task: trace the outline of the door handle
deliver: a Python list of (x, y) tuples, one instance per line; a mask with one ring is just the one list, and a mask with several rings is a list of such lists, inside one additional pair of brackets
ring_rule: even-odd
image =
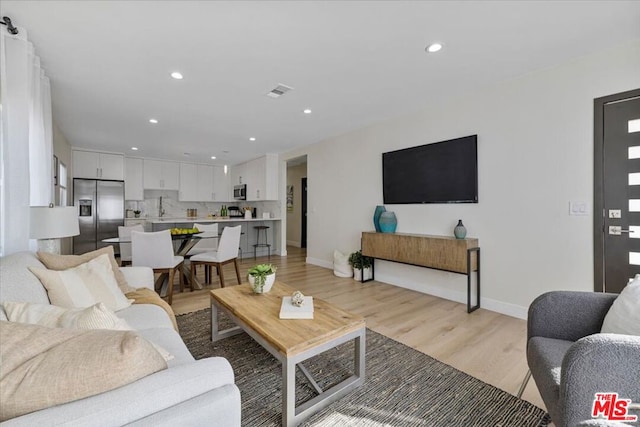
[(629, 234), (633, 232), (629, 229), (622, 229), (622, 227), (620, 226), (609, 226), (608, 234), (611, 235), (620, 235), (624, 233), (625, 233)]

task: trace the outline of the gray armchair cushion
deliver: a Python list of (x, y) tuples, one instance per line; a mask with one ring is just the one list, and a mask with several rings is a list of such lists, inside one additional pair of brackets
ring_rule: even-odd
[(552, 419), (558, 419), (560, 412), (558, 407), (560, 391), (561, 370), (563, 358), (574, 342), (542, 337), (532, 337), (528, 344), (527, 351), (527, 356), (528, 364), (537, 387), (544, 401), (548, 412)]

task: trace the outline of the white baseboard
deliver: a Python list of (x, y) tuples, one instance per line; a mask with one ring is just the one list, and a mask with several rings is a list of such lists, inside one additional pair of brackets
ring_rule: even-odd
[[(412, 290), (445, 299), (465, 304), (467, 303), (467, 294), (456, 290), (418, 283), (409, 281), (400, 277), (376, 273), (375, 281), (378, 281)], [(481, 308), (520, 319), (527, 319), (528, 308), (485, 297), (481, 297)], [(472, 293), (472, 306), (475, 302)]]
[(301, 243), (299, 241), (287, 240), (287, 245), (299, 248), (301, 247)]
[[(405, 278), (392, 275), (381, 274), (377, 272), (375, 280), (381, 282), (449, 300), (465, 304), (467, 303), (467, 294), (456, 290), (414, 282)], [(481, 297), (481, 308), (484, 309), (520, 319), (527, 319), (528, 308), (497, 300), (484, 297)], [(333, 270), (333, 263), (325, 260), (310, 257), (306, 257), (306, 263)], [(474, 304), (473, 298), (471, 303)]]
[(310, 257), (306, 257), (306, 263), (314, 265), (333, 270), (333, 263), (320, 259)]

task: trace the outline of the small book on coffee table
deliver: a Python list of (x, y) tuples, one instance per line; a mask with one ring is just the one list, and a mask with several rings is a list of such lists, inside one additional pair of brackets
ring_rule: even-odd
[(290, 296), (285, 296), (282, 300), (281, 308), (279, 316), (280, 319), (313, 319), (314, 317), (313, 297), (309, 296), (304, 296), (304, 303), (299, 307), (292, 304)]

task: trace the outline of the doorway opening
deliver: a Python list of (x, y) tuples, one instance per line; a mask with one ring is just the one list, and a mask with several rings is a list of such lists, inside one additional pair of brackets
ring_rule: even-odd
[(286, 217), (287, 221), (286, 230), (286, 240), (287, 246), (291, 246), (303, 249), (307, 247), (307, 155), (287, 160), (286, 187)]

